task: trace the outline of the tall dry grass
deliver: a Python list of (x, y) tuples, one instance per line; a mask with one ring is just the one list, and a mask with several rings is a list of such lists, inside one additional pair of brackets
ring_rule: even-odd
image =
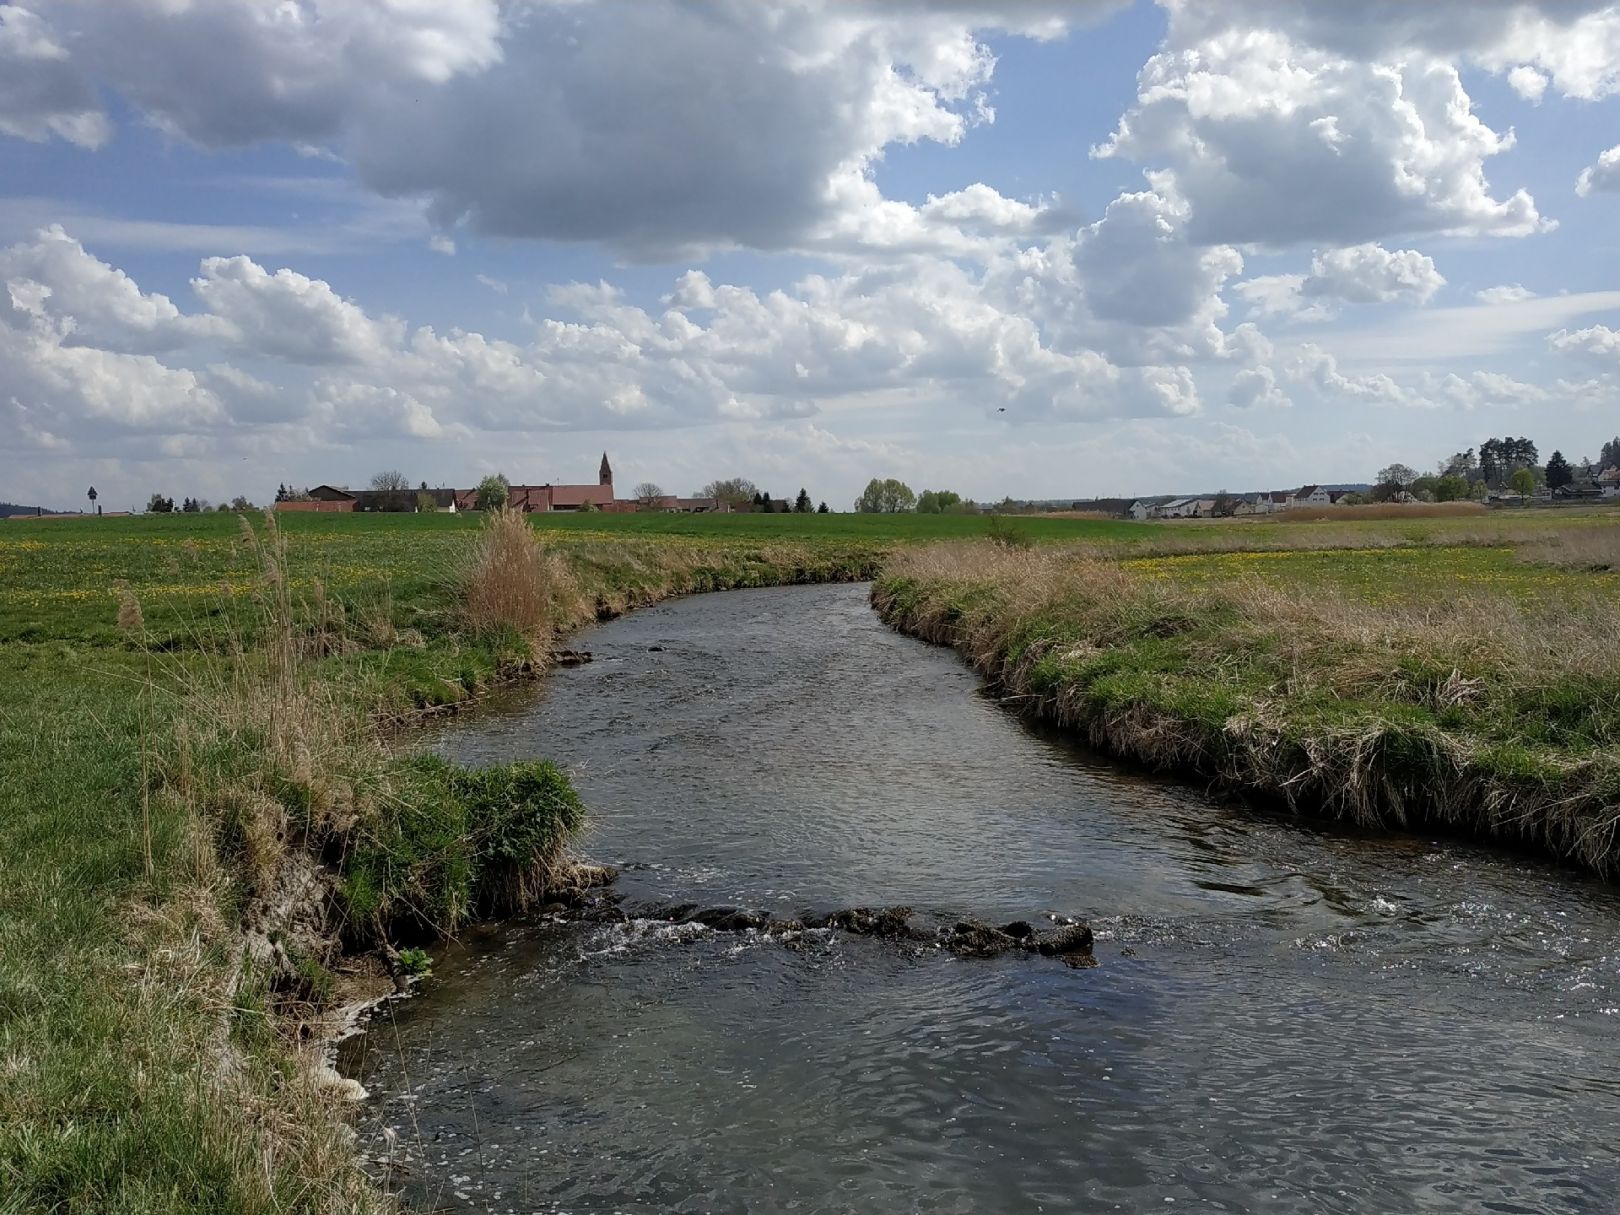
[(1533, 563), (1600, 571), (1620, 571), (1620, 520), (1613, 526), (1588, 528), (1551, 533), (1520, 545), (1516, 553), (1521, 559)]
[(1487, 507), (1480, 502), (1460, 502), (1442, 503), (1371, 503), (1344, 506), (1297, 506), (1288, 508), (1273, 517), (1282, 522), (1302, 522), (1428, 519), (1479, 516), (1489, 513)]
[(1232, 788), (1277, 798), (1297, 809), (1375, 826), (1435, 825), (1488, 838), (1516, 841), (1604, 872), (1620, 864), (1620, 603), (1596, 591), (1526, 604), (1505, 593), (1473, 589), (1436, 603), (1374, 604), (1351, 594), (1251, 580), (1197, 588), (1134, 574), (1113, 562), (1049, 549), (1017, 553), (986, 544), (955, 544), (896, 553), (874, 587), (874, 603), (887, 620), (911, 634), (956, 647), (1015, 704), (1081, 732), (1094, 746), (1162, 769), (1196, 772)]
[(557, 550), (543, 544), (520, 511), (504, 508), (488, 513), (461, 577), (462, 617), (472, 632), (486, 635), (509, 629), (525, 640), (537, 656), (546, 653), (563, 630), (576, 624), (586, 613), (583, 594), (569, 564)]

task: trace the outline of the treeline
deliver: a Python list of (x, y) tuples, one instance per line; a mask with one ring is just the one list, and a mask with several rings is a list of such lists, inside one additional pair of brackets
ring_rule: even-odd
[(1425, 474), (1399, 462), (1380, 470), (1368, 498), (1374, 501), (1394, 501), (1405, 495), (1424, 501), (1444, 502), (1482, 499), (1493, 493), (1513, 492), (1525, 497), (1543, 488), (1551, 490), (1592, 485), (1605, 469), (1620, 468), (1620, 435), (1602, 445), (1597, 458), (1573, 462), (1556, 450), (1542, 464), (1536, 443), (1527, 437), (1490, 438), (1475, 447), (1451, 454), (1438, 462), (1434, 473)]
[(185, 513), (247, 511), (255, 509), (253, 503), (244, 496), (238, 495), (229, 502), (211, 503), (206, 499), (185, 497), (177, 507), (173, 498), (155, 492), (149, 499), (145, 509), (147, 513)]
[(981, 510), (977, 503), (949, 490), (924, 490), (920, 495), (915, 493), (905, 483), (893, 478), (881, 479), (873, 478), (855, 501), (854, 508), (859, 513), (899, 513), (914, 512), (924, 514), (980, 514)]

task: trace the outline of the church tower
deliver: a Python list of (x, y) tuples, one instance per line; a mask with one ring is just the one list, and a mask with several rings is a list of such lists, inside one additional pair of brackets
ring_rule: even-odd
[(604, 452), (602, 458), (599, 471), (599, 485), (611, 488), (613, 483), (613, 473), (606, 452)]

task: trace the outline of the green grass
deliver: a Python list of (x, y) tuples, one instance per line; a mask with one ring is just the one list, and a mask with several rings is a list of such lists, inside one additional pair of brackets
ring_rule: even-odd
[[(340, 1111), (293, 1065), (277, 1002), (322, 996), (333, 980), (328, 961), (302, 944), (286, 944), (292, 987), (241, 959), (239, 922), (286, 846), (334, 851), (350, 939), (368, 944), (397, 932), (420, 936), (523, 901), (535, 883), (528, 861), (578, 825), (581, 809), (559, 771), (542, 763), (473, 774), (432, 760), (379, 761), (321, 753), (314, 765), (274, 758), (255, 721), (198, 719), (199, 708), (232, 704), (233, 680), (252, 691), (266, 639), (261, 566), (233, 515), (8, 523), (0, 527), (0, 930), (0, 1212), (278, 1212), (368, 1209), (373, 1199), (348, 1154)], [(366, 719), (467, 699), (508, 674), (528, 650), (522, 637), (469, 635), (457, 617), (458, 582), (480, 521), (462, 516), (291, 516), (287, 584), (302, 605), (299, 638), (316, 691), (333, 697), (332, 712), (363, 734)], [(883, 546), (847, 533), (810, 542), (764, 528), (650, 536), (603, 515), (548, 528), (586, 591), (574, 623), (685, 591), (870, 575)], [(120, 587), (136, 593), (146, 624), (141, 637), (118, 626)], [(263, 805), (287, 816), (288, 839), (265, 841)], [(344, 819), (359, 804), (392, 808), (362, 816), (359, 835)]]
[[(1592, 830), (1617, 797), (1620, 678), (1581, 605), (1615, 603), (1617, 574), (1527, 562), (1517, 546), (1569, 529), (1614, 527), (1615, 513), (1365, 523), (1159, 525), (1022, 517), (1007, 525), (1034, 544), (956, 546), (967, 563), (906, 570), (944, 542), (989, 536), (991, 519), (958, 516), (554, 515), (529, 521), (566, 556), (585, 593), (573, 624), (688, 591), (868, 577), (887, 562), (880, 598), (896, 624), (964, 648), (985, 669), (1105, 745), (1150, 763), (1213, 774), (1242, 789), (1301, 775), (1277, 794), (1304, 805), (1395, 807), (1414, 817), (1438, 790), (1445, 814), (1603, 866), (1614, 838)], [(260, 564), (234, 515), (0, 522), (0, 1212), (274, 1212), (366, 1209), (371, 1199), (348, 1158), (340, 1112), (298, 1078), (267, 976), (243, 964), (238, 933), (260, 842), (200, 776), (189, 799), (149, 795), (182, 781), (174, 731), (204, 689), (238, 678), (265, 638)], [(312, 677), (363, 722), (466, 700), (509, 674), (527, 651), (522, 637), (469, 635), (457, 618), (457, 587), (478, 517), (287, 515), (288, 583), (305, 608)], [(567, 830), (579, 810), (545, 767), (479, 777), (408, 759), (388, 773), (437, 812), (392, 817), (337, 858), (355, 939), (442, 926), (522, 888), (532, 830)], [(339, 815), (321, 801), (328, 774), (291, 772), (262, 785), (312, 839)], [(249, 748), (211, 759), (200, 732), (196, 762), (238, 780), (269, 771)], [(298, 952), (299, 995), (318, 996), (333, 979), (326, 959)], [(1109, 570), (1122, 581), (1100, 596), (1058, 575), (1076, 568)], [(144, 637), (118, 627), (120, 586), (140, 599)], [(1534, 816), (1558, 798), (1573, 807), (1551, 832)], [(537, 792), (551, 809), (543, 819), (508, 812)], [(1499, 618), (1459, 612), (1479, 601), (1511, 607)], [(1358, 803), (1370, 772), (1386, 783)]]
[(1096, 745), (1162, 769), (1202, 774), (1240, 792), (1274, 798), (1304, 813), (1344, 817), (1369, 826), (1424, 824), (1527, 845), (1602, 872), (1620, 869), (1620, 573), (1528, 562), (1501, 546), (1226, 552), (1109, 560), (1057, 550), (1025, 554), (981, 546), (907, 552), (893, 557), (875, 590), (880, 610), (897, 627), (957, 647), (1027, 708), (1087, 734)]

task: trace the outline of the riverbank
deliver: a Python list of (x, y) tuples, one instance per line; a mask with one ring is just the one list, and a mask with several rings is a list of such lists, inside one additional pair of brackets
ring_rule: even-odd
[(420, 966), (425, 958), (393, 948), (424, 943), (475, 916), (510, 912), (544, 891), (582, 811), (565, 775), (547, 763), (522, 763), (478, 771), (398, 754), (382, 737), (396, 723), (544, 669), (554, 640), (579, 625), (673, 595), (743, 586), (870, 578), (876, 557), (862, 544), (581, 537), (533, 551), (544, 586), (513, 576), (511, 547), (483, 563), (489, 600), (470, 612), (470, 580), (479, 576), (478, 523), (364, 520), (370, 529), (299, 520), (287, 534), (227, 517), (11, 525), (0, 537), (0, 754), (0, 854), (6, 857), (0, 891), (0, 1189), (6, 1210), (274, 1212), (388, 1209), (353, 1158), (344, 1089), (309, 1048), (324, 1011), (356, 984)]
[(1092, 746), (1160, 771), (1198, 776), (1232, 792), (1280, 803), (1297, 812), (1376, 828), (1438, 830), (1524, 847), (1608, 875), (1620, 864), (1620, 579), (1602, 563), (1554, 566), (1497, 547), (1229, 553), (1111, 561), (1063, 550), (960, 543), (898, 553), (873, 587), (873, 604), (887, 622), (910, 635), (954, 647), (1017, 708), (1080, 733)]
[[(489, 614), (475, 620), (466, 587), (482, 521), (461, 516), (293, 516), (272, 558), (234, 515), (6, 523), (0, 537), (0, 961), (0, 1190), (19, 1207), (75, 1211), (367, 1211), (379, 1200), (355, 1164), (342, 1097), (297, 1060), (309, 1022), (352, 976), (344, 956), (325, 952), (334, 909), (351, 949), (413, 943), (509, 905), (489, 891), (523, 891), (525, 869), (490, 868), (491, 825), (514, 795), (452, 767), (401, 759), (380, 732), (545, 668), (550, 645), (578, 626), (674, 595), (731, 588), (868, 579), (885, 566), (878, 593), (891, 622), (959, 647), (1006, 686), (1015, 678), (1059, 720), (1104, 692), (1164, 715), (1098, 714), (1146, 762), (1199, 772), (1236, 719), (1257, 759), (1302, 746), (1315, 767), (1283, 797), (1360, 796), (1386, 822), (1407, 824), (1430, 767), (1405, 768), (1399, 803), (1359, 791), (1369, 769), (1308, 750), (1324, 740), (1358, 758), (1408, 745), (1444, 771), (1450, 806), (1464, 807), (1478, 791), (1423, 748), (1432, 731), (1355, 731), (1406, 712), (1495, 723), (1477, 747), (1512, 784), (1491, 811), (1500, 838), (1530, 840), (1526, 814), (1553, 785), (1586, 793), (1549, 814), (1570, 856), (1587, 857), (1613, 804), (1614, 640), (1582, 630), (1577, 613), (1507, 616), (1472, 649), (1468, 620), (1489, 623), (1485, 600), (1447, 627), (1407, 606), (1392, 616), (1359, 608), (1392, 583), (1412, 582), (1448, 615), (1458, 591), (1483, 576), (1512, 587), (1512, 603), (1608, 601), (1612, 517), (1590, 516), (1563, 530), (1498, 518), (1369, 525), (1240, 523), (1182, 527), (1060, 519), (1016, 520), (1000, 545), (914, 549), (945, 534), (984, 535), (993, 521), (793, 516), (531, 518), (556, 584), (508, 598), (494, 578)], [(520, 843), (524, 857), (546, 859), (578, 816), (556, 771), (537, 765), (490, 780), (523, 780), (552, 810), (544, 840)], [(1096, 611), (1030, 595), (1079, 565), (1098, 572)], [(1286, 571), (1296, 590), (1274, 601), (1228, 592), (1252, 570)], [(1334, 636), (1308, 623), (1322, 612), (1327, 623), (1373, 639), (1339, 663)], [(1514, 696), (1502, 700), (1490, 675), (1504, 659), (1515, 673)], [(1211, 732), (1158, 732), (1175, 712)], [(1394, 697), (1368, 693), (1362, 678), (1407, 689)]]

